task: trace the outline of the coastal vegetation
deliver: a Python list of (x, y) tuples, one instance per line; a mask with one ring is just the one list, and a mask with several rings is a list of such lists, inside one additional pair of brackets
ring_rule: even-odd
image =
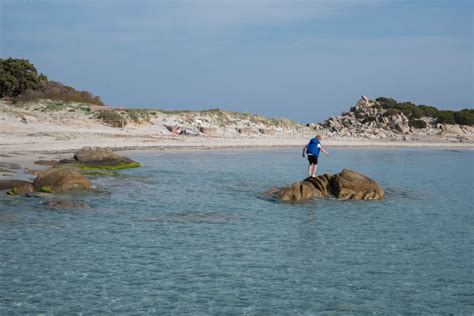
[(377, 103), (375, 106), (381, 109), (386, 109), (385, 114), (388, 116), (400, 113), (404, 113), (410, 120), (410, 125), (416, 128), (423, 128), (427, 126), (421, 122), (420, 118), (425, 117), (435, 118), (437, 123), (446, 124), (457, 124), (474, 126), (474, 109), (463, 109), (459, 111), (445, 110), (440, 110), (433, 106), (421, 105), (417, 105), (411, 102), (399, 102), (392, 98), (380, 97), (376, 99)]
[(55, 81), (48, 80), (47, 76), (38, 72), (35, 66), (26, 59), (16, 59), (12, 58), (4, 59), (0, 58), (0, 98), (6, 98), (10, 99), (16, 103), (30, 102), (42, 99), (57, 100), (71, 102), (78, 102), (99, 105), (104, 105), (100, 98), (87, 91), (79, 91), (71, 87)]

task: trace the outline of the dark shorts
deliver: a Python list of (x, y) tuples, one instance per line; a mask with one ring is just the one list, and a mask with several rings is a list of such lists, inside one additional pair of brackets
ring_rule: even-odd
[(308, 160), (310, 164), (313, 164), (317, 165), (318, 163), (318, 156), (310, 155), (308, 155)]

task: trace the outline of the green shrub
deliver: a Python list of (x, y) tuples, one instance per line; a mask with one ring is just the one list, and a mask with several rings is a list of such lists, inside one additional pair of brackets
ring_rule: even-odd
[(35, 101), (39, 99), (46, 99), (73, 102), (90, 103), (90, 104), (103, 105), (100, 97), (92, 95), (89, 91), (78, 91), (73, 88), (54, 81), (49, 81), (45, 75), (38, 73), (34, 65), (25, 59), (16, 59), (12, 58), (4, 59), (0, 59), (0, 98), (8, 97), (13, 98), (15, 102), (28, 102)]
[(426, 128), (427, 126), (426, 122), (422, 120), (414, 119), (410, 119), (409, 122), (409, 126), (420, 129)]
[(100, 97), (92, 95), (89, 91), (78, 91), (73, 88), (69, 86), (63, 85), (62, 83), (53, 81), (41, 81), (33, 91), (33, 89), (29, 89), (17, 96), (15, 102), (31, 102), (40, 99), (61, 100), (59, 101), (85, 103), (99, 105), (104, 105), (100, 98)]
[(423, 111), (423, 113), (422, 115), (426, 117), (431, 117), (435, 118), (438, 116), (439, 110), (432, 106), (420, 105), (417, 107)]
[(413, 118), (420, 118), (424, 116), (423, 110), (415, 106), (415, 107), (411, 109), (410, 116)]
[(383, 116), (391, 116), (400, 114), (400, 111), (397, 109), (393, 108), (389, 108), (389, 110), (388, 108), (384, 114), (383, 112)]
[(100, 110), (97, 114), (97, 118), (101, 120), (107, 125), (114, 127), (124, 127), (127, 123), (124, 117), (116, 110)]
[(375, 103), (373, 106), (374, 108), (379, 110), (384, 108), (380, 105), (381, 104)]
[(42, 109), (42, 112), (51, 112), (64, 110), (66, 107), (65, 103), (64, 103), (60, 101), (50, 101), (46, 104), (45, 108)]
[(453, 111), (439, 111), (437, 115), (437, 123), (448, 124), (455, 124), (456, 122)]
[[(419, 118), (426, 117), (436, 118), (438, 123), (451, 124), (474, 125), (474, 109), (465, 109), (458, 111), (438, 110), (436, 107), (424, 105), (416, 105), (411, 102), (405, 102), (397, 103), (396, 99), (380, 97), (375, 100), (387, 111), (382, 115), (387, 116), (394, 115), (401, 112), (408, 116), (412, 122), (418, 121)], [(422, 123), (412, 123), (418, 126), (422, 126)]]
[(392, 108), (397, 104), (397, 102), (396, 100), (392, 98), (379, 97), (375, 99), (381, 106), (381, 107), (385, 109)]
[(29, 89), (34, 90), (38, 87), (39, 83), (43, 81), (47, 81), (47, 77), (42, 74), (38, 74), (36, 68), (27, 59), (16, 59), (12, 58), (4, 59), (0, 58), (0, 98), (7, 97), (16, 97)]
[(460, 111), (454, 113), (454, 117), (457, 124), (474, 126), (474, 109), (464, 109)]
[(150, 115), (149, 111), (145, 109), (125, 109), (124, 111), (132, 121), (137, 124), (140, 123), (145, 122), (149, 122), (151, 118)]

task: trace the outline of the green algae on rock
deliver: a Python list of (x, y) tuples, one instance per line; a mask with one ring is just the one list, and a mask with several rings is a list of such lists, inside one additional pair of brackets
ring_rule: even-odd
[(43, 193), (53, 193), (52, 188), (49, 186), (44, 186), (40, 187), (37, 191)]
[[(80, 170), (117, 170), (135, 168), (141, 167), (141, 164), (137, 162), (132, 162), (128, 163), (121, 163), (114, 165), (108, 165), (88, 164), (76, 164)], [(94, 174), (97, 175), (101, 175), (99, 174)]]
[(119, 170), (124, 169), (141, 167), (141, 164), (130, 159), (126, 157), (119, 155), (115, 153), (109, 148), (94, 147), (84, 147), (75, 153), (73, 162), (78, 165), (79, 169), (84, 170)]
[(34, 192), (34, 188), (32, 184), (33, 183), (26, 182), (24, 183), (22, 183), (15, 186), (9, 191), (6, 193), (9, 195), (24, 195), (29, 193)]

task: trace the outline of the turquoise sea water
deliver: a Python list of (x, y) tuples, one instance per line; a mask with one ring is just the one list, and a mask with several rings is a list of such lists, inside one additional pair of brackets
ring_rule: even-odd
[(101, 192), (69, 198), (90, 204), (90, 209), (52, 210), (45, 207), (44, 199), (0, 196), (0, 315), (19, 314), (42, 314), (67, 315), (76, 313), (93, 314), (332, 314), (474, 314), (474, 213), (473, 209), (474, 151), (421, 149), (331, 149), (332, 157), (320, 159), (320, 172), (336, 173), (345, 167), (361, 172), (378, 181), (386, 190), (386, 200), (371, 202), (350, 202), (323, 200), (297, 204), (285, 204), (268, 200), (261, 194), (271, 187), (289, 184), (306, 176), (306, 161), (301, 156), (300, 148), (272, 150), (244, 150), (182, 153), (153, 153), (131, 156), (144, 164), (143, 168), (121, 171), (119, 176), (98, 178), (93, 182)]

